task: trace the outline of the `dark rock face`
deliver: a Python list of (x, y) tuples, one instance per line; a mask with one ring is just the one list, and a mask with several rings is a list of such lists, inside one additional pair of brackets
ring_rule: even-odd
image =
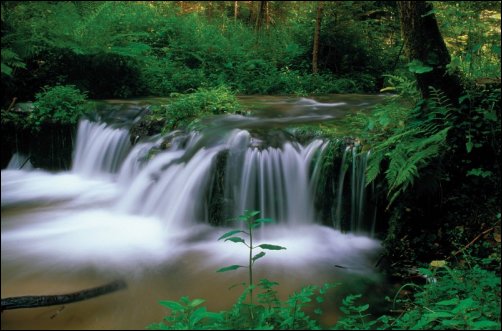
[(20, 127), (14, 124), (2, 126), (2, 150), (1, 165), (2, 169), (6, 167), (10, 159), (15, 152), (20, 152), (29, 156), (30, 161), (35, 168), (40, 168), (48, 170), (67, 170), (71, 169), (72, 161), (73, 143), (76, 129), (75, 125), (47, 124), (42, 126), (39, 131), (33, 131), (26, 128)]
[(146, 115), (140, 120), (131, 127), (130, 132), (130, 138), (133, 145), (140, 140), (147, 137), (160, 133), (165, 125), (165, 120), (158, 117), (154, 117), (150, 115)]

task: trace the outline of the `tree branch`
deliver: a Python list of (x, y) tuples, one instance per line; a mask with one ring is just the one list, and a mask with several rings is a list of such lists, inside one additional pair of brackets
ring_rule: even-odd
[(124, 280), (119, 279), (98, 287), (67, 294), (55, 295), (29, 296), (12, 297), (3, 299), (1, 299), (1, 311), (14, 309), (42, 307), (49, 306), (66, 304), (85, 300), (111, 293), (128, 287)]

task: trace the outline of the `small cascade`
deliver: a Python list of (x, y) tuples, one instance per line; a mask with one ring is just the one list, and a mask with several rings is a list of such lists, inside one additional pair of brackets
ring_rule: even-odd
[(11, 170), (19, 170), (17, 169), (29, 170), (33, 169), (33, 166), (30, 161), (30, 156), (22, 153), (17, 152), (12, 155), (12, 156), (6, 168), (6, 169)]
[(369, 152), (365, 152), (357, 153), (357, 147), (352, 147), (352, 162), (351, 185), (351, 215), (350, 232), (362, 232), (369, 229), (365, 227), (364, 220), (365, 196), (366, 195), (365, 178), (365, 173)]
[(334, 223), (334, 228), (338, 229), (342, 229), (343, 218), (342, 215), (342, 205), (344, 194), (344, 183), (345, 175), (347, 171), (347, 166), (346, 161), (347, 155), (351, 150), (350, 146), (347, 146), (344, 151), (342, 156), (339, 174), (338, 180), (338, 184), (336, 194), (336, 205)]
[(230, 158), (227, 167), (231, 168), (236, 178), (233, 197), (227, 196), (228, 200), (234, 200), (233, 215), (240, 215), (245, 210), (260, 210), (262, 217), (269, 217), (280, 223), (299, 224), (310, 224), (314, 222), (313, 202), (310, 177), (310, 164), (316, 152), (324, 146), (323, 141), (317, 140), (304, 147), (299, 144), (287, 142), (280, 148), (248, 148), (241, 159)]
[(123, 161), (126, 157), (131, 147), (128, 130), (119, 128), (113, 128), (104, 123), (96, 123), (86, 120), (82, 120), (79, 124), (77, 137), (77, 141), (73, 163), (72, 171), (79, 174), (90, 177), (95, 176), (102, 177), (117, 173)]

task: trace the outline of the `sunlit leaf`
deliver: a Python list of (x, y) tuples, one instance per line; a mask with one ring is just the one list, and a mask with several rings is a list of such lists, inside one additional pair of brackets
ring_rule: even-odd
[(189, 305), (192, 307), (195, 307), (205, 302), (207, 300), (201, 299), (195, 299), (191, 301)]
[(170, 309), (174, 311), (181, 311), (185, 309), (185, 307), (179, 303), (175, 301), (159, 301), (159, 304)]
[(422, 61), (415, 59), (408, 64), (408, 68), (410, 72), (418, 74), (420, 74), (432, 71), (433, 69), (432, 67), (425, 65)]
[(447, 263), (445, 262), (447, 261), (441, 260), (433, 260), (435, 261), (431, 261), (430, 264), (431, 267), (445, 267)]

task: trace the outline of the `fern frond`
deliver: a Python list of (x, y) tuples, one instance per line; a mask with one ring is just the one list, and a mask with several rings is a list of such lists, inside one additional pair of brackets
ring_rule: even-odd
[(368, 164), (366, 170), (366, 179), (367, 185), (374, 181), (380, 172), (380, 164), (384, 157), (384, 153), (380, 152), (372, 152), (368, 160)]

